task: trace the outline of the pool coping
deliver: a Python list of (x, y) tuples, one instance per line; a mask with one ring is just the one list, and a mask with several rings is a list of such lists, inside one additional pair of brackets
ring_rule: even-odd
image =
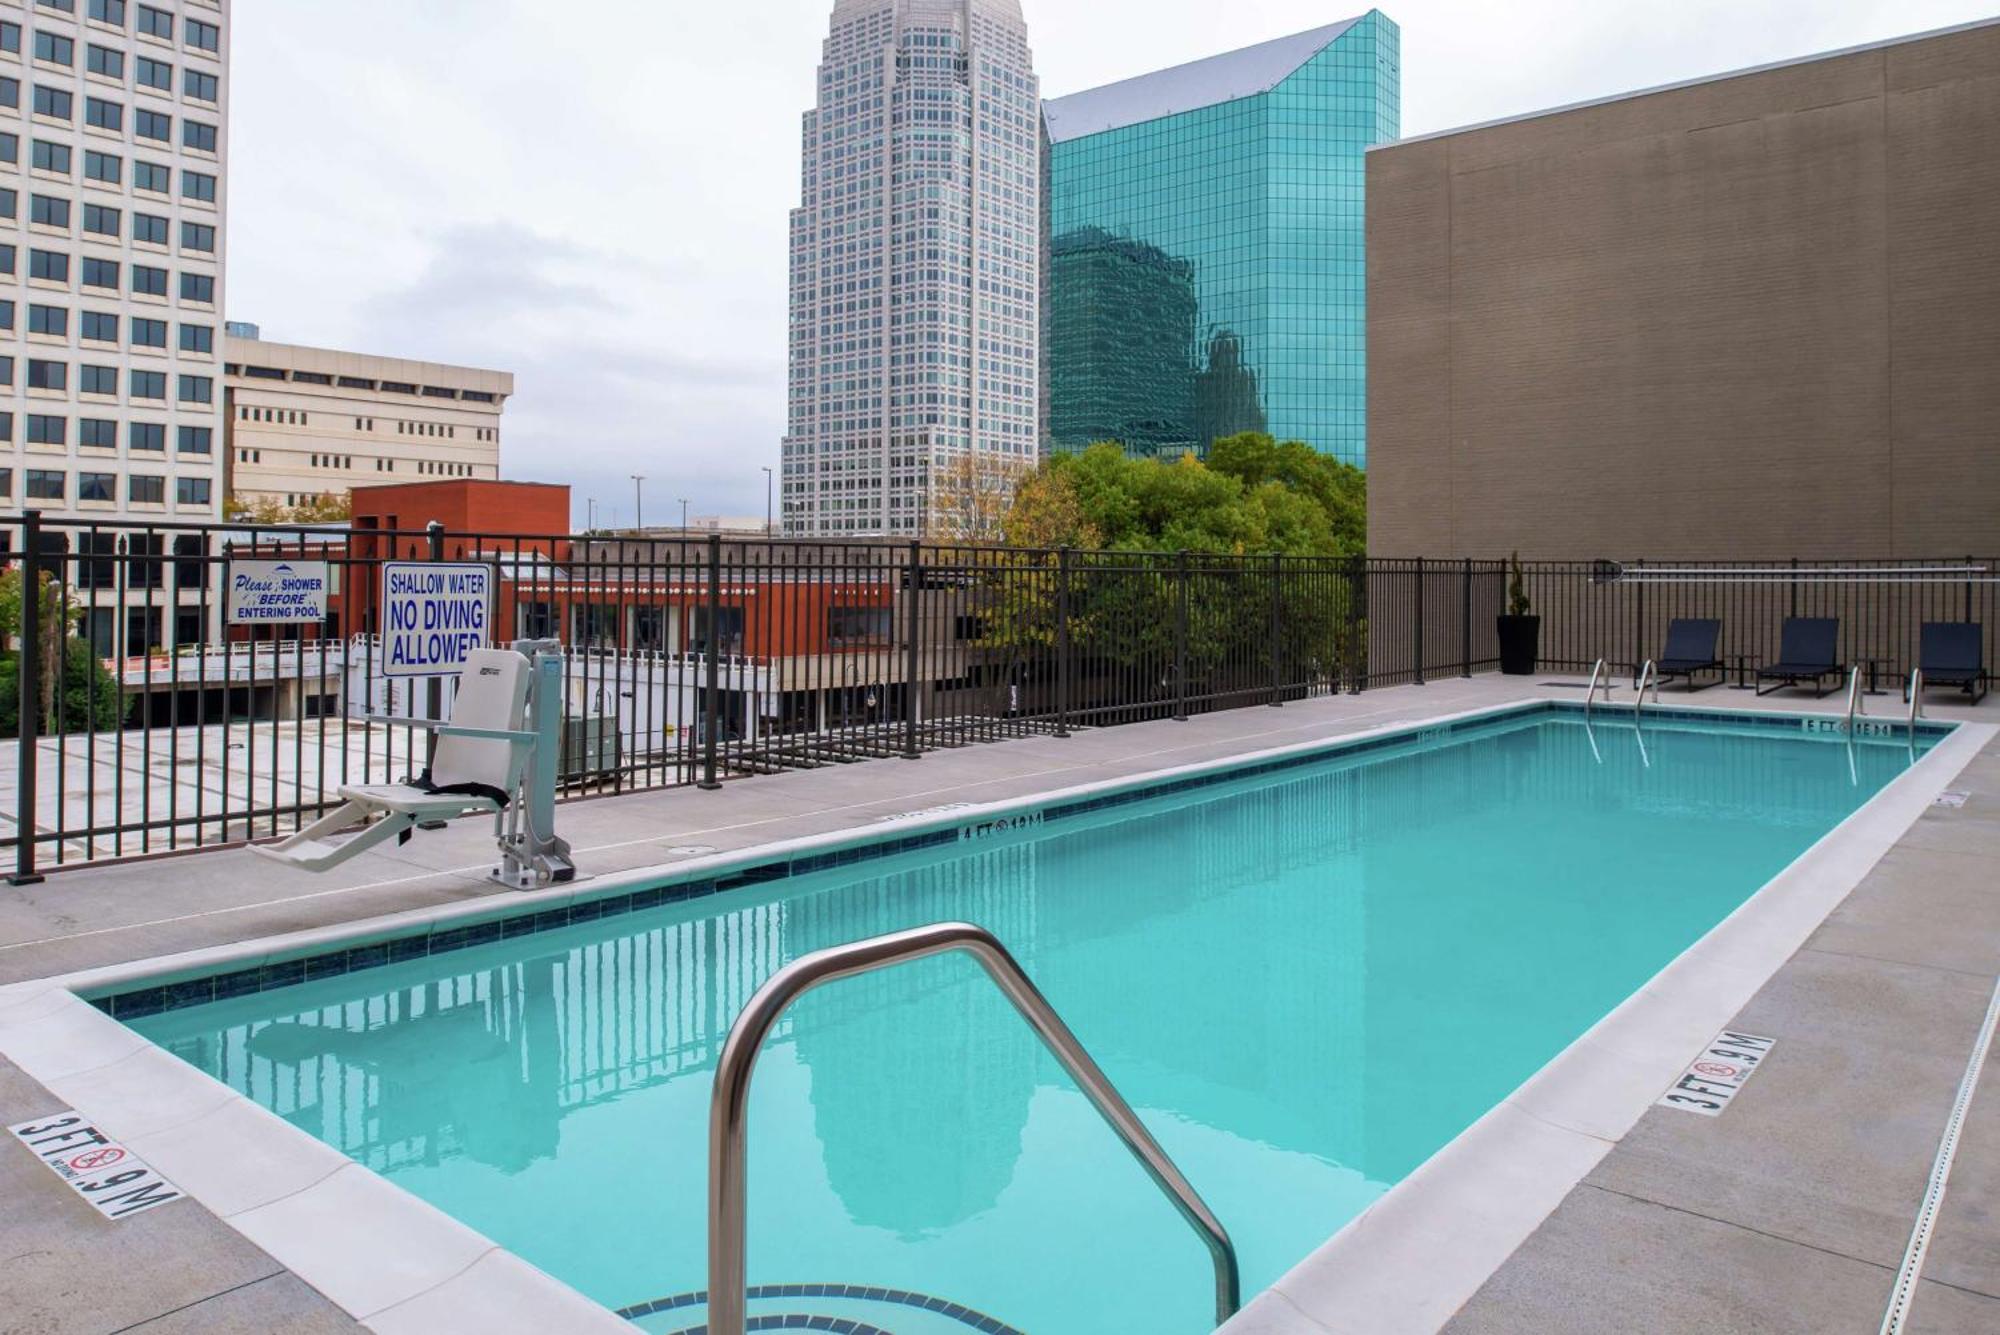
[[(807, 872), (841, 864), (823, 856), (892, 839), (913, 849), (957, 840), (959, 831), (1025, 811), (1104, 799), (1140, 800), (1172, 790), (1380, 748), (1530, 712), (1582, 713), (1583, 705), (1536, 696), (1001, 800), (935, 810), (611, 876), (566, 888), (396, 914), (0, 987), (0, 1052), (89, 1119), (104, 1125), (181, 1188), (374, 1331), (420, 1331), (475, 1313), (489, 1330), (630, 1330), (621, 1317), (156, 1046), (102, 1009), (100, 999), (143, 983), (157, 988), (426, 935), (463, 947), (507, 938), (500, 924), (562, 911), (564, 924), (597, 919), (604, 902), (652, 885), (715, 882), (714, 895), (778, 878), (728, 879), (731, 870), (805, 860)], [(1809, 934), (1995, 731), (1990, 725), (1957, 723), (1926, 756), (1826, 835), (1672, 964), (1285, 1276), (1230, 1328), (1345, 1331), (1359, 1328), (1321, 1322), (1355, 1310), (1356, 1293), (1381, 1291), (1397, 1301), (1438, 1288), (1450, 1257), (1448, 1293), (1464, 1292), (1427, 1325), (1369, 1319), (1366, 1330), (1433, 1329), (1475, 1291), (1797, 945), (1796, 941), (1757, 972), (1771, 941)], [(1810, 905), (1745, 916), (1829, 845), (1850, 840), (1859, 821), (1880, 844), (1805, 924)], [(1817, 731), (1825, 715), (1664, 707), (1663, 714)], [(1967, 753), (1881, 840), (1879, 811), (1893, 794), (1909, 795), (1960, 749)], [(1475, 1217), (1487, 1242), (1519, 1234), (1474, 1277), (1464, 1262), (1466, 1221)], [(1497, 1212), (1488, 1198), (1526, 1163), (1553, 1175), (1526, 1193), (1508, 1188)], [(1692, 990), (1712, 984), (1743, 990), (1713, 1024), (1689, 1025), (1715, 1008)], [(1710, 943), (1741, 918), (1760, 941)], [(1259, 1311), (1289, 1324), (1265, 1326)]]

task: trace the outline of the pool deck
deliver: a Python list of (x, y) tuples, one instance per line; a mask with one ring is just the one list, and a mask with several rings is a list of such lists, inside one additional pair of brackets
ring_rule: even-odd
[[(1548, 1202), (1540, 1226), (1485, 1283), (1460, 1294), (1321, 1294), (1284, 1281), (1230, 1325), (1234, 1332), (1438, 1329), (1473, 1332), (1623, 1329), (1834, 1330), (1879, 1327), (1954, 1096), (2000, 968), (2000, 747), (1991, 739), (1950, 786), (1968, 795), (1962, 809), (1929, 808), (1740, 1012), (1734, 1027), (1778, 1038), (1773, 1054), (1720, 1118), (1654, 1108), (1621, 1135), (1606, 1135), (1583, 1182)], [(801, 837), (867, 829), (885, 819), (949, 805), (1000, 801), (1534, 698), (1580, 700), (1575, 683), (1482, 676), (1331, 699), (985, 745), (899, 760), (741, 780), (711, 794), (685, 788), (571, 804), (558, 815), (583, 869), (604, 876)], [(312, 878), (235, 850), (55, 873), (42, 885), (0, 889), (0, 986), (454, 904), (531, 902), (483, 880), (490, 835), (474, 821)], [(351, 1330), (357, 1323), (204, 1206), (188, 1200), (107, 1224), (7, 1137), (0, 1161), (0, 1328), (6, 1331)], [(1990, 1073), (1972, 1107), (1909, 1329), (2000, 1330), (2000, 1077)], [(1685, 696), (1670, 688), (1663, 704), (1838, 714), (1840, 700), (1716, 690)], [(70, 1105), (0, 1057), (0, 1112), (9, 1125)], [(1968, 711), (1935, 697), (1927, 716), (2000, 724), (2000, 699)], [(1894, 695), (1868, 700), (1877, 719), (1902, 717)], [(11, 1020), (0, 993), (0, 1048)]]

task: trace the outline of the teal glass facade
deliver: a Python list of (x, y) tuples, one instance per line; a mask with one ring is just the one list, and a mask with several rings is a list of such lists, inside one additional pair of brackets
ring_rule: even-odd
[[(1385, 15), (1372, 11), (1302, 50), (1294, 37), (1048, 105), (1047, 292), (1044, 300), (1047, 441), (1056, 450), (1115, 440), (1133, 454), (1202, 453), (1215, 438), (1249, 430), (1267, 431), (1366, 466), (1364, 153), (1400, 134), (1399, 30)], [(1111, 123), (1160, 103), (1191, 107), (1122, 124)], [(1221, 95), (1209, 105), (1192, 105), (1204, 91)]]

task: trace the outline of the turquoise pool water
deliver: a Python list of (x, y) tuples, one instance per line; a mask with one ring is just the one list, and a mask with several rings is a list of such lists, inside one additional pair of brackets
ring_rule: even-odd
[[(813, 948), (946, 918), (981, 922), (1005, 940), (1236, 1237), (1247, 1295), (1268, 1284), (1525, 1079), (1911, 762), (1906, 746), (1701, 723), (1582, 722), (1575, 712), (1538, 713), (1464, 731), (699, 899), (132, 1020), (142, 1033), (615, 1310), (704, 1287), (705, 1120), (716, 1049), (742, 1001), (781, 964)], [(972, 963), (949, 957), (830, 985), (798, 1005), (760, 1062), (751, 1118), (750, 1273), (753, 1285), (830, 1284), (935, 1295), (1030, 1332), (1196, 1332), (1210, 1327), (1210, 1273), (1200, 1244)], [(904, 1333), (973, 1329), (973, 1321), (850, 1291), (766, 1300), (758, 1311), (830, 1312)], [(679, 1302), (640, 1318), (651, 1332), (698, 1325), (701, 1306)]]

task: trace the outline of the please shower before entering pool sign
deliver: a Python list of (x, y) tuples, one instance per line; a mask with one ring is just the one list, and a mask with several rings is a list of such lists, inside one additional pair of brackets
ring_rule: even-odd
[(471, 652), (486, 645), (493, 585), (491, 567), (468, 563), (394, 562), (384, 564), (381, 607), (384, 675), (394, 678), (456, 675)]

